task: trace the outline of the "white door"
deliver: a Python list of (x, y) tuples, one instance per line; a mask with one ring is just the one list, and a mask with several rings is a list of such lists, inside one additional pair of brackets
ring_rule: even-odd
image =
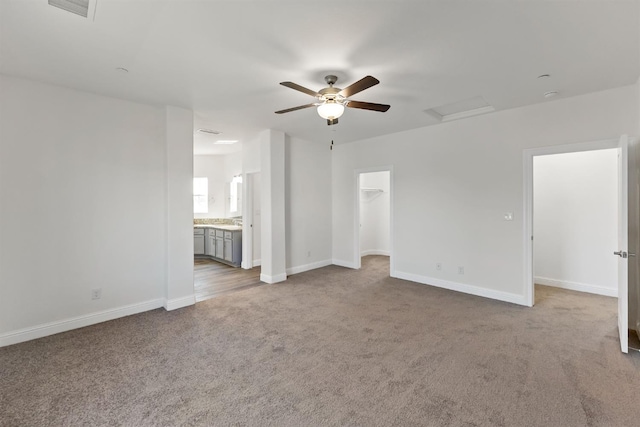
[(620, 139), (619, 144), (618, 167), (618, 190), (619, 194), (618, 209), (618, 249), (614, 254), (619, 257), (618, 262), (618, 323), (621, 351), (628, 354), (628, 243), (628, 139), (627, 135), (623, 135)]

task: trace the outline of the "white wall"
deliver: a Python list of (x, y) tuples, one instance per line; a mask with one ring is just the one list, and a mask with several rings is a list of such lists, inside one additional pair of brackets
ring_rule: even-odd
[(617, 149), (539, 156), (534, 157), (533, 167), (534, 181), (534, 271), (535, 283), (612, 296), (617, 296), (617, 258), (611, 254), (618, 247), (618, 184)]
[(262, 182), (261, 201), (262, 210), (261, 221), (262, 234), (261, 239), (261, 253), (262, 255), (260, 280), (268, 283), (276, 283), (286, 280), (286, 228), (285, 217), (286, 201), (285, 184), (286, 169), (285, 162), (285, 134), (281, 131), (269, 129), (261, 133), (261, 178)]
[[(629, 243), (629, 251), (637, 254), (635, 258), (629, 257), (629, 328), (636, 330), (640, 338), (640, 140), (637, 138), (631, 140), (629, 151), (630, 160), (629, 167), (629, 186), (630, 190), (629, 205), (629, 226), (630, 230)], [(640, 77), (635, 85), (636, 87), (638, 111), (640, 109)], [(640, 135), (640, 113), (638, 113), (638, 124), (636, 136)]]
[(168, 311), (195, 304), (194, 285), (193, 250), (193, 111), (167, 105), (165, 109), (166, 115), (166, 192), (167, 196), (166, 212), (167, 246), (166, 273), (166, 297), (164, 306)]
[(258, 134), (244, 142), (242, 146), (242, 165), (243, 173), (249, 173), (260, 172), (261, 168), (261, 152), (262, 134)]
[(331, 152), (328, 145), (313, 143), (303, 140), (287, 136), (286, 140), (285, 165), (285, 180), (286, 205), (285, 209), (286, 227), (286, 265), (288, 275), (331, 264)]
[[(0, 75), (0, 252), (0, 346), (106, 319), (162, 306), (165, 295), (167, 254), (165, 109)], [(95, 288), (102, 288), (102, 299), (91, 301), (91, 291)]]
[(225, 217), (236, 217), (242, 215), (242, 185), (238, 186), (238, 208), (235, 212), (230, 210), (230, 184), (234, 176), (241, 175), (243, 172), (243, 157), (242, 152), (238, 152), (224, 156), (224, 174), (225, 172), (224, 188), (226, 197), (225, 208)]
[(208, 177), (209, 199), (209, 213), (194, 214), (194, 218), (224, 218), (226, 214), (225, 181), (226, 183), (225, 164), (224, 156), (212, 155), (196, 155), (194, 158), (194, 177)]
[[(390, 255), (390, 174), (387, 170), (382, 172), (360, 173), (360, 251), (361, 255)], [(362, 190), (364, 189), (382, 190), (382, 192)]]
[[(354, 235), (354, 205), (355, 195), (354, 170), (389, 164), (394, 165), (394, 242), (395, 276), (526, 305), (524, 278), (523, 242), (523, 149), (542, 146), (616, 138), (625, 133), (634, 134), (638, 125), (637, 91), (634, 85), (567, 99), (560, 99), (531, 106), (494, 113), (337, 146), (333, 149), (333, 254), (336, 264), (355, 266)], [(514, 221), (503, 221), (504, 212), (514, 212)], [(436, 270), (436, 262), (442, 262), (442, 271)], [(464, 267), (464, 274), (457, 274), (460, 266)]]
[(628, 286), (629, 310), (629, 328), (638, 331), (640, 337), (640, 276), (639, 272), (640, 256), (640, 141), (637, 139), (633, 139), (629, 147), (629, 199), (628, 203), (629, 233), (628, 252), (637, 254), (628, 258), (629, 278)]

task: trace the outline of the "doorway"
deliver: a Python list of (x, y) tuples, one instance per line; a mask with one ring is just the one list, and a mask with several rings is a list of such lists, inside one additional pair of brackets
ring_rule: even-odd
[(534, 243), (534, 283), (536, 284), (613, 297), (617, 297), (617, 261), (612, 253), (618, 246), (618, 181), (617, 148), (535, 156), (533, 160), (533, 228), (535, 236)]
[(260, 172), (244, 173), (244, 185), (245, 203), (243, 207), (243, 254), (242, 269), (250, 269), (261, 266), (261, 182), (261, 176)]
[[(545, 147), (525, 150), (523, 155), (524, 163), (524, 233), (523, 240), (524, 244), (525, 268), (524, 288), (527, 305), (533, 306), (535, 302), (535, 287), (534, 282), (535, 264), (534, 260), (536, 236), (538, 232), (534, 227), (534, 158), (541, 156), (548, 156), (558, 154), (575, 153), (614, 149), (616, 153), (616, 160), (617, 164), (615, 193), (617, 193), (617, 240), (614, 247), (600, 248), (607, 251), (612, 249), (610, 256), (619, 255), (619, 258), (614, 258), (617, 265), (618, 326), (621, 350), (626, 353), (628, 349), (628, 265), (626, 257), (627, 253), (628, 231), (627, 203), (628, 197), (628, 138), (625, 134), (618, 140), (609, 140), (558, 146)], [(574, 215), (574, 220), (579, 219)]]
[(390, 166), (373, 169), (361, 170), (356, 171), (356, 211), (355, 244), (354, 248), (356, 268), (362, 268), (362, 257), (370, 256), (389, 257), (389, 275), (393, 275), (394, 268), (393, 251), (393, 226), (392, 212), (393, 212), (392, 170)]
[[(242, 174), (242, 152), (225, 155), (194, 155), (194, 264), (193, 277), (195, 301), (199, 302), (213, 297), (260, 285), (260, 266), (254, 269), (244, 268), (245, 236), (249, 228), (249, 235), (253, 237), (252, 229), (243, 225), (247, 202), (246, 187), (253, 188), (256, 174)], [(259, 209), (259, 181), (258, 192), (251, 192), (252, 196), (257, 194)], [(249, 204), (249, 212), (254, 204), (253, 197)], [(247, 259), (254, 260), (250, 255)]]

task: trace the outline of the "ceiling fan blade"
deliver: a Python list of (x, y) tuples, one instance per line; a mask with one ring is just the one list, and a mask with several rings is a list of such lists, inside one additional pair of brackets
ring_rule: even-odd
[(386, 112), (390, 107), (390, 105), (373, 103), (356, 101), (349, 101), (346, 105), (347, 107), (360, 109), (377, 111), (382, 112)]
[(303, 105), (287, 109), (283, 110), (276, 111), (275, 113), (277, 114), (281, 114), (290, 112), (294, 111), (311, 107), (315, 106), (315, 104), (305, 104), (307, 105)]
[(316, 97), (321, 96), (318, 93), (309, 89), (292, 82), (281, 82), (280, 84), (282, 85), (298, 91), (302, 92), (311, 96)]
[(347, 98), (353, 95), (371, 87), (378, 84), (379, 80), (371, 76), (367, 76), (345, 88), (339, 94)]

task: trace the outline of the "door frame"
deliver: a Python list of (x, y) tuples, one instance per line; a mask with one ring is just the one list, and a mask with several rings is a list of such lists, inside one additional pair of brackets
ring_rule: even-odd
[(609, 149), (619, 149), (619, 139), (609, 139), (589, 142), (568, 144), (562, 145), (541, 147), (524, 150), (523, 155), (524, 184), (523, 211), (524, 215), (523, 224), (524, 286), (525, 305), (532, 307), (535, 301), (533, 240), (534, 233), (533, 226), (533, 159), (535, 156), (559, 154), (571, 153)]
[(374, 167), (362, 168), (354, 170), (354, 177), (355, 185), (353, 190), (354, 198), (354, 240), (353, 252), (354, 254), (354, 268), (361, 269), (360, 240), (360, 174), (364, 173), (385, 172), (389, 172), (390, 214), (390, 231), (389, 240), (390, 244), (389, 248), (390, 252), (390, 276), (395, 277), (394, 225), (394, 171), (393, 165), (384, 165)]
[(254, 184), (253, 179), (256, 174), (261, 172), (258, 169), (257, 171), (242, 172), (243, 180), (243, 186), (242, 225), (243, 223), (242, 232), (242, 255), (241, 268), (246, 269), (250, 269), (254, 267), (253, 262), (253, 221), (254, 223), (253, 208)]

